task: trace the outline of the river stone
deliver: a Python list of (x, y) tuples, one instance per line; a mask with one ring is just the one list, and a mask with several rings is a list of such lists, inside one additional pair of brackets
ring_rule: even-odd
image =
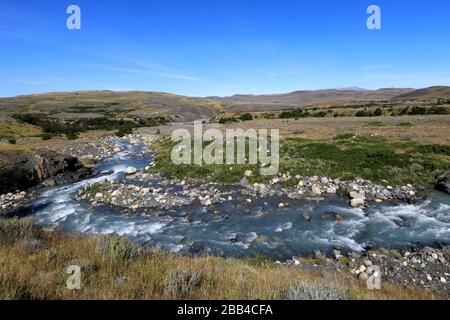
[(327, 188), (327, 193), (330, 194), (336, 194), (337, 191), (335, 187), (329, 187), (331, 188)]
[(364, 281), (368, 280), (368, 274), (366, 272), (362, 272), (360, 273), (359, 274), (359, 279)]
[(446, 193), (450, 194), (450, 169), (449, 169), (440, 176), (437, 183), (436, 188), (436, 189)]
[(335, 248), (332, 252), (336, 260), (337, 260), (343, 257), (342, 253), (340, 253), (342, 252), (336, 249)]
[(366, 198), (365, 194), (362, 192), (358, 192), (352, 191), (354, 192), (350, 192), (350, 197), (353, 199), (360, 199), (365, 200)]
[(320, 216), (321, 220), (327, 220), (331, 219), (331, 214), (329, 213), (322, 213)]
[(305, 221), (310, 222), (311, 222), (312, 218), (312, 215), (308, 213), (303, 213), (302, 216)]
[(246, 170), (244, 173), (244, 176), (247, 177), (251, 177), (253, 174), (254, 173), (250, 170)]
[(125, 170), (125, 174), (131, 175), (136, 173), (137, 171), (138, 170), (134, 167), (130, 166)]
[(351, 206), (354, 208), (363, 208), (365, 204), (364, 200), (362, 199), (352, 199), (351, 202)]
[(372, 266), (372, 261), (367, 259), (363, 261), (364, 265), (367, 266)]
[(14, 201), (20, 201), (24, 199), (25, 197), (24, 195), (20, 194), (16, 194), (14, 197)]
[(270, 239), (265, 235), (259, 235), (257, 239), (256, 240), (257, 243), (261, 243), (266, 242)]
[(314, 185), (313, 187), (312, 185), (311, 191), (311, 195), (314, 196), (320, 196), (321, 194), (321, 190), (318, 186)]
[(245, 177), (240, 180), (240, 185), (243, 187), (247, 187), (249, 185), (249, 181), (248, 181), (247, 177)]

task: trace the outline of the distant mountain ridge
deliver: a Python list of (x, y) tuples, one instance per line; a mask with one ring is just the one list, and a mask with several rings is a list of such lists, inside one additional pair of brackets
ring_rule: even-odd
[(300, 90), (288, 93), (259, 95), (239, 94), (227, 97), (193, 97), (157, 92), (130, 91), (124, 92), (102, 91), (85, 91), (50, 93), (18, 96), (9, 98), (0, 98), (0, 120), (6, 118), (11, 119), (11, 115), (18, 113), (41, 113), (60, 118), (109, 117), (124, 118), (168, 116), (177, 121), (189, 121), (214, 117), (221, 112), (245, 112), (272, 111), (322, 104), (330, 104), (341, 105), (353, 102), (387, 101), (410, 100), (422, 100), (442, 98), (450, 100), (450, 86), (437, 86), (422, 89), (402, 88), (386, 88), (371, 90), (355, 87), (336, 89), (314, 90)]
[(355, 86), (351, 86), (353, 87), (342, 88), (338, 88), (337, 90), (350, 91), (369, 91), (371, 90)]
[(410, 92), (402, 94), (394, 98), (394, 100), (406, 100), (413, 99), (411, 100), (424, 99), (437, 99), (441, 98), (446, 99), (450, 98), (450, 87), (446, 86), (434, 86), (432, 87), (431, 87), (420, 89)]
[(368, 90), (355, 87), (350, 88), (336, 89), (314, 90), (315, 91), (301, 90), (282, 94), (260, 95), (236, 95), (228, 97), (208, 97), (208, 99), (220, 102), (226, 104), (231, 111), (237, 112), (262, 111), (277, 110), (308, 105), (330, 103), (339, 104), (353, 102), (389, 100), (401, 95), (413, 92), (416, 89), (408, 88), (384, 88), (376, 90)]

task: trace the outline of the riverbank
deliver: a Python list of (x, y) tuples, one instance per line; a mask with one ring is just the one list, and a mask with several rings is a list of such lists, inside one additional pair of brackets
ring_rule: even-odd
[[(6, 299), (205, 299), (308, 299), (320, 293), (322, 299), (444, 299), (449, 296), (443, 292), (436, 292), (432, 286), (427, 289), (416, 286), (413, 282), (382, 280), (381, 290), (368, 290), (365, 281), (332, 266), (319, 264), (317, 259), (305, 259), (284, 265), (279, 265), (263, 258), (257, 257), (235, 260), (207, 256), (199, 257), (184, 257), (162, 252), (147, 251), (124, 239), (109, 236), (103, 237), (94, 237), (48, 231), (34, 225), (28, 218), (24, 220), (0, 220), (0, 275), (0, 298)], [(68, 290), (65, 285), (67, 279), (66, 268), (71, 265), (80, 265), (82, 272), (82, 281), (81, 290)], [(448, 262), (448, 248), (443, 252)], [(433, 253), (442, 251), (433, 249)], [(295, 290), (301, 286), (302, 290)]]
[[(329, 141), (312, 141), (301, 139), (286, 139), (282, 141), (280, 171), (277, 177), (267, 177), (259, 175), (259, 165), (174, 165), (170, 159), (171, 151), (175, 144), (164, 138), (157, 138), (152, 135), (139, 135), (154, 142), (151, 147), (157, 150), (157, 156), (141, 170), (131, 167), (127, 169), (125, 178), (119, 181), (103, 181), (79, 191), (77, 198), (95, 205), (109, 205), (119, 207), (129, 212), (151, 209), (170, 209), (192, 204), (196, 200), (205, 206), (241, 199), (249, 204), (258, 199), (272, 197), (286, 198), (290, 200), (305, 200), (322, 201), (328, 198), (346, 197), (353, 208), (361, 208), (385, 202), (402, 202), (413, 203), (424, 198), (437, 181), (437, 176), (445, 170), (450, 157), (450, 148), (442, 145), (420, 145), (409, 142), (391, 142), (376, 137), (345, 135), (340, 135)], [(288, 206), (290, 203), (279, 202), (280, 207)], [(374, 182), (367, 178), (373, 178)]]
[[(255, 259), (270, 267), (271, 277), (278, 278), (287, 272), (316, 273), (323, 277), (331, 277), (337, 273), (343, 276), (344, 281), (355, 281), (357, 287), (364, 286), (367, 274), (366, 270), (371, 264), (380, 266), (393, 290), (426, 290), (425, 297), (448, 297), (449, 261), (448, 247), (436, 243), (445, 238), (447, 226), (445, 202), (423, 200), (422, 189), (412, 185), (396, 186), (377, 184), (360, 178), (347, 181), (327, 176), (307, 176), (286, 172), (267, 181), (260, 181), (251, 168), (245, 166), (234, 169), (232, 177), (240, 177), (238, 183), (225, 184), (211, 181), (212, 175), (205, 180), (188, 177), (178, 178), (171, 173), (160, 170), (162, 157), (154, 158), (153, 147), (158, 135), (137, 134), (124, 137), (105, 137), (100, 140), (110, 151), (98, 163), (94, 177), (73, 185), (50, 188), (39, 194), (36, 205), (29, 211), (40, 223), (53, 229), (91, 234), (116, 234), (135, 240), (152, 255), (158, 254), (195, 264), (205, 255), (244, 257), (240, 260), (221, 258), (204, 258), (220, 263), (244, 264), (255, 255), (268, 255), (274, 252), (284, 257), (276, 264), (277, 257)], [(271, 293), (267, 291), (260, 296), (253, 292), (248, 294), (251, 299), (264, 297), (281, 298), (294, 283), (291, 278)], [(365, 293), (361, 294), (350, 291), (349, 298), (377, 298), (378, 294)], [(159, 289), (158, 294), (152, 297), (171, 297)], [(403, 250), (382, 249), (398, 244)], [(67, 240), (73, 236), (51, 232)], [(162, 254), (159, 250), (171, 251), (179, 254)], [(233, 291), (231, 298), (240, 298), (239, 294)], [(324, 250), (314, 250), (316, 245), (324, 246)], [(189, 299), (206, 296), (187, 295)], [(80, 236), (85, 242), (92, 237)], [(377, 244), (375, 250), (369, 249), (373, 243)], [(392, 293), (397, 299), (402, 294)], [(433, 159), (441, 159), (441, 153)]]

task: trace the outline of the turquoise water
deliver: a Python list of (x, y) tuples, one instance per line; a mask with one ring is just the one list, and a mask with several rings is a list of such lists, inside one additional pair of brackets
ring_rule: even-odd
[[(356, 250), (361, 251), (369, 247), (378, 247), (403, 248), (418, 244), (423, 245), (435, 245), (439, 243), (450, 244), (450, 196), (435, 192), (426, 200), (414, 205), (404, 204), (381, 204), (364, 210), (350, 208), (346, 201), (337, 199), (315, 203), (289, 200), (290, 207), (286, 209), (279, 209), (277, 204), (287, 199), (272, 198), (258, 200), (251, 204), (239, 200), (220, 204), (206, 208), (197, 203), (181, 209), (164, 212), (156, 212), (150, 216), (142, 214), (125, 215), (115, 210), (101, 207), (92, 209), (87, 205), (74, 199), (77, 190), (86, 185), (106, 178), (110, 180), (120, 179), (127, 166), (131, 165), (141, 169), (148, 164), (151, 153), (145, 157), (132, 157), (137, 152), (136, 147), (128, 146), (126, 150), (103, 162), (98, 169), (98, 176), (71, 185), (54, 187), (44, 191), (34, 205), (31, 211), (41, 224), (67, 231), (73, 231), (91, 234), (114, 234), (128, 237), (150, 247), (185, 254), (199, 254), (207, 252), (216, 255), (240, 257), (259, 254), (282, 260), (297, 255), (307, 254), (314, 250), (330, 251), (334, 246), (345, 250)], [(312, 216), (311, 222), (306, 221), (303, 217), (304, 212)], [(336, 221), (335, 215), (340, 215), (344, 221)]]

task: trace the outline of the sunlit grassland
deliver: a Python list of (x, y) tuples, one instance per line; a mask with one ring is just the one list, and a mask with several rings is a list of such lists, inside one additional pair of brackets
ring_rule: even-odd
[[(289, 172), (291, 176), (312, 176), (316, 175), (349, 180), (359, 177), (383, 184), (403, 185), (410, 183), (420, 187), (429, 187), (434, 184), (438, 175), (447, 168), (450, 161), (450, 146), (434, 144), (419, 144), (409, 141), (390, 141), (382, 138), (369, 136), (355, 136), (351, 134), (342, 134), (333, 139), (325, 140), (312, 140), (297, 138), (285, 138), (281, 141), (280, 152), (280, 172), (285, 173)], [(156, 165), (153, 171), (163, 171), (169, 176), (181, 178), (192, 178), (224, 183), (235, 183), (241, 180), (246, 170), (250, 170), (254, 173), (249, 179), (253, 182), (267, 181), (274, 177), (260, 176), (259, 169), (261, 164), (255, 165), (200, 165), (190, 164), (175, 165), (171, 160), (171, 152), (176, 143), (168, 140), (164, 140), (154, 144), (158, 154), (156, 158)], [(295, 178), (290, 182), (295, 184)]]

